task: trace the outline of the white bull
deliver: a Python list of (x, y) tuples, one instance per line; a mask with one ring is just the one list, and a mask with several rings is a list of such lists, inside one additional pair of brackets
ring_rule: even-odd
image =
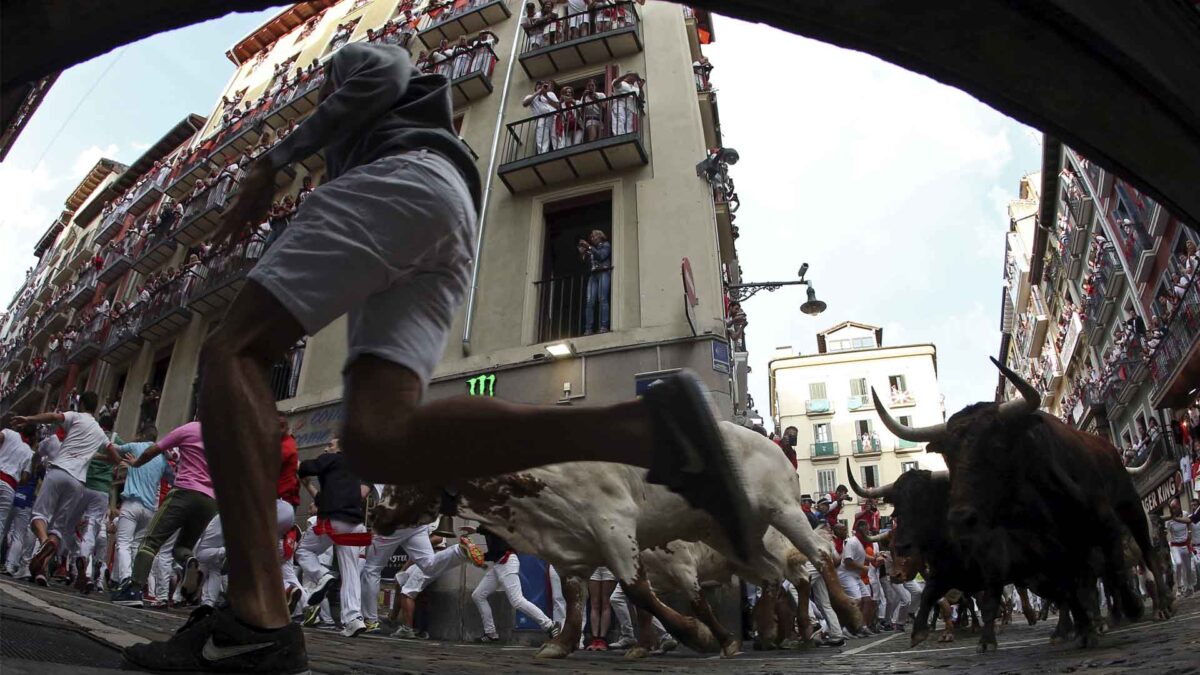
[[(495, 477), (471, 480), (457, 487), (457, 514), (481, 521), (506, 538), (516, 551), (535, 555), (553, 564), (563, 578), (563, 593), (568, 605), (566, 624), (559, 637), (546, 643), (537, 656), (562, 659), (576, 649), (582, 625), (581, 583), (597, 566), (609, 567), (636, 606), (658, 618), (671, 633), (690, 648), (702, 652), (716, 652), (723, 647), (706, 626), (667, 607), (654, 595), (639, 558), (642, 549), (660, 547), (676, 540), (704, 542), (727, 557), (732, 557), (730, 545), (715, 522), (704, 512), (689, 507), (683, 498), (663, 487), (645, 482), (646, 470), (622, 464), (598, 462), (568, 462)], [(770, 556), (761, 542), (769, 526), (773, 526), (821, 569), (831, 588), (837, 586), (832, 546), (814, 533), (801, 506), (799, 486), (794, 471), (778, 446), (758, 433), (731, 423), (720, 423), (722, 434), (740, 466), (749, 493), (754, 539), (760, 543), (749, 559), (754, 560)], [(389, 486), (374, 513), (374, 528), (379, 532), (429, 521), (439, 506), (442, 488), (428, 485)]]

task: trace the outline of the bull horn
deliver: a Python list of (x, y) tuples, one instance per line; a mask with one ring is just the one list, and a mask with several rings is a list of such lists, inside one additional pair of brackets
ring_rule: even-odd
[(860, 497), (867, 498), (872, 498), (887, 499), (892, 486), (891, 483), (881, 487), (869, 488), (863, 488), (857, 482), (851, 467), (849, 459), (845, 460), (852, 491)]
[(890, 530), (889, 532), (870, 535), (866, 537), (869, 542), (876, 543), (882, 542), (886, 540), (890, 537)]
[(1127, 471), (1130, 475), (1137, 475), (1142, 473), (1147, 468), (1150, 463), (1149, 458), (1136, 467), (1130, 466), (1125, 467)]
[(1016, 419), (1035, 412), (1041, 405), (1041, 396), (1037, 389), (1013, 371), (993, 357), (989, 357), (994, 364), (1010, 382), (1014, 385), (1021, 395), (1020, 399), (1005, 402), (1000, 405), (998, 414), (1001, 419)]
[(894, 419), (883, 405), (873, 386), (871, 392), (875, 408), (886, 428), (894, 435), (902, 440), (914, 442), (933, 442), (942, 438), (946, 433), (946, 427), (945, 423), (923, 427), (907, 427)]

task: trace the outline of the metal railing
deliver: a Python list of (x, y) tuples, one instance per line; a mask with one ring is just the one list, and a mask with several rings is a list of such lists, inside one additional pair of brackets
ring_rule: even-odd
[(183, 213), (178, 222), (171, 228), (172, 234), (177, 233), (185, 228), (201, 215), (214, 208), (220, 208), (224, 206), (227, 198), (231, 195), (233, 184), (233, 178), (219, 180), (192, 198), (187, 199), (184, 203)]
[(276, 401), (293, 398), (297, 392), (299, 379), (307, 343), (302, 339), (287, 352), (280, 360), (273, 364), (270, 373), (270, 386)]
[(151, 326), (157, 323), (171, 313), (185, 307), (187, 295), (193, 277), (189, 275), (182, 275), (158, 290), (152, 297), (144, 309), (139, 331)]
[(197, 298), (238, 278), (248, 272), (258, 261), (265, 250), (265, 238), (256, 233), (248, 239), (238, 242), (230, 249), (212, 256), (191, 271), (193, 278), (188, 295), (190, 299)]
[(839, 455), (838, 442), (833, 441), (831, 442), (819, 442), (810, 444), (810, 456), (813, 458), (820, 458), (835, 457)]
[(574, 40), (568, 40), (571, 23), (579, 24), (582, 18), (591, 26), (589, 35), (575, 40), (587, 40), (603, 36), (607, 33), (633, 26), (640, 26), (640, 19), (634, 3), (627, 1), (591, 10), (558, 17), (527, 27), (520, 52), (522, 54), (547, 47), (565, 44)]
[(915, 449), (921, 447), (919, 442), (904, 440), (901, 439), (897, 441), (894, 447), (895, 450), (899, 451)]
[(863, 440), (859, 439), (852, 441), (853, 451), (855, 455), (881, 453), (881, 445), (878, 438), (873, 437), (868, 441), (864, 442)]
[(1150, 372), (1156, 392), (1166, 387), (1182, 359), (1188, 355), (1196, 341), (1200, 336), (1200, 287), (1195, 274), (1179, 303), (1165, 325), (1162, 338), (1150, 358)]
[(74, 358), (76, 354), (82, 352), (85, 347), (90, 346), (101, 345), (105, 343), (109, 326), (109, 317), (106, 315), (96, 315), (89, 322), (80, 333), (77, 340), (70, 353), (68, 358)]
[[(555, 277), (534, 283), (538, 298), (538, 306), (539, 310), (537, 328), (538, 342), (546, 342), (584, 335), (585, 329), (585, 314), (588, 309), (586, 298), (589, 274)], [(597, 298), (597, 309), (603, 299)], [(592, 325), (598, 327), (598, 319)]]
[(466, 51), (454, 55), (430, 68), (429, 72), (442, 75), (452, 81), (480, 74), (490, 78), (497, 60), (495, 53), (491, 45), (481, 44)]
[[(605, 139), (641, 133), (645, 121), (641, 97), (637, 93), (631, 92), (606, 98), (598, 102), (574, 106), (509, 123), (501, 154), (503, 164), (534, 158), (539, 155), (570, 148), (586, 149), (591, 143)], [(587, 130), (590, 125), (594, 130), (595, 137), (589, 140)]]
[(834, 412), (832, 400), (825, 398), (813, 399), (806, 400), (805, 405), (806, 414), (811, 415), (816, 415), (831, 414)]
[(108, 350), (126, 340), (137, 336), (145, 308), (140, 306), (129, 310), (119, 318), (113, 321), (105, 339), (103, 343), (103, 349)]
[(417, 30), (421, 32), (441, 25), (453, 19), (471, 12), (480, 7), (495, 3), (498, 0), (469, 0), (461, 5), (448, 7), (440, 11), (425, 14), (419, 22)]
[(50, 353), (46, 358), (45, 365), (40, 374), (38, 379), (39, 383), (45, 382), (49, 380), (51, 374), (58, 376), (58, 370), (66, 366), (67, 356), (67, 349), (61, 345), (58, 349)]

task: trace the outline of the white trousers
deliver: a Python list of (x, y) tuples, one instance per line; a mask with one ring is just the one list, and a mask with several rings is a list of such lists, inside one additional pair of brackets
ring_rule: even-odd
[(98, 553), (100, 558), (106, 558), (104, 550), (96, 551), (96, 546), (101, 530), (105, 531), (104, 539), (106, 542), (106, 521), (109, 502), (107, 493), (96, 490), (85, 488), (80, 498), (77, 509), (81, 514), (81, 520), (83, 524), (83, 532), (80, 542), (78, 557), (85, 558), (90, 558), (94, 553)]
[(114, 579), (119, 582), (129, 579), (132, 573), (132, 561), (147, 532), (148, 526), (155, 512), (136, 499), (129, 498), (122, 502), (117, 520), (116, 537), (116, 546), (114, 566)]
[[(215, 606), (224, 589), (224, 583), (221, 572), (226, 556), (221, 517), (217, 515), (211, 520), (195, 546), (194, 554), (203, 577), (203, 585), (201, 591), (201, 604)], [(276, 499), (277, 523), (276, 537), (279, 541), (276, 552), (280, 555), (281, 572), (284, 579), (284, 589), (288, 587), (289, 578), (295, 582), (291, 585), (299, 586), (291, 560), (283, 560), (282, 539), (294, 525), (294, 508), (287, 502)]]
[[(360, 556), (364, 547), (335, 545), (328, 535), (317, 535), (314, 527), (307, 530), (299, 543), (295, 557), (303, 572), (306, 581), (311, 587), (327, 572), (318, 559), (319, 555), (333, 547), (339, 563), (341, 581), (340, 597), (341, 601), (341, 618), (343, 625), (361, 617), (361, 563)], [(354, 524), (337, 520), (329, 520), (335, 533), (341, 534), (366, 532), (366, 528), (360, 523)]]
[(73, 540), (76, 523), (70, 520), (76, 513), (77, 503), (84, 490), (84, 485), (65, 470), (52, 465), (46, 472), (34, 503), (32, 521), (41, 521), (46, 524), (47, 532), (55, 536), (61, 544), (67, 543), (64, 533)]
[(451, 565), (462, 560), (459, 546), (453, 545), (435, 553), (429, 538), (431, 528), (427, 525), (397, 530), (393, 535), (385, 536), (374, 534), (364, 557), (361, 574), (362, 598), (362, 612), (365, 620), (378, 621), (378, 595), (383, 567), (398, 548), (403, 548), (409, 559), (431, 579), (435, 579)]
[(11, 510), (11, 522), (8, 534), (8, 547), (5, 564), (9, 571), (15, 574), (18, 570), (27, 565), (32, 556), (34, 548), (32, 544), (34, 537), (29, 527), (33, 509), (26, 507)]
[(1176, 546), (1172, 544), (1170, 547), (1172, 564), (1173, 568), (1176, 594), (1180, 595), (1193, 590), (1195, 583), (1193, 573), (1191, 555), (1186, 546)]
[(12, 506), (15, 494), (15, 490), (5, 482), (0, 481), (0, 540), (8, 538), (8, 534), (11, 530), (11, 525), (9, 522), (9, 516), (12, 511)]
[(831, 605), (827, 586), (824, 579), (811, 563), (805, 563), (805, 569), (809, 575), (811, 599), (825, 618), (827, 637), (832, 640), (838, 640), (843, 638), (843, 631), (840, 622)]
[(535, 621), (542, 629), (547, 629), (554, 624), (539, 608), (523, 596), (519, 576), (520, 563), (517, 554), (510, 554), (504, 563), (492, 563), (472, 593), (472, 598), (480, 613), (485, 634), (493, 637), (497, 635), (491, 608), (487, 598), (501, 586), (511, 606)]
[(148, 588), (155, 599), (162, 601), (168, 600), (170, 589), (170, 584), (173, 568), (173, 556), (172, 552), (177, 539), (178, 531), (176, 531), (166, 540), (153, 560), (151, 572), (148, 582)]

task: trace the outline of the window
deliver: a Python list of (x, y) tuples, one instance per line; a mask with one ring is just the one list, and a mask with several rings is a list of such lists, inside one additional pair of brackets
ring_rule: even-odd
[(826, 384), (823, 382), (819, 383), (809, 383), (809, 398), (813, 400), (820, 399), (827, 399), (826, 390)]
[(1133, 440), (1131, 436), (1130, 432), (1127, 428), (1121, 435), (1122, 445), (1125, 449), (1131, 448), (1133, 444)]
[(901, 391), (907, 391), (906, 381), (904, 375), (894, 375), (889, 377), (889, 386), (893, 389)]
[(915, 461), (911, 461), (907, 462), (901, 462), (901, 473), (916, 470), (918, 469), (918, 463)]
[(866, 378), (857, 378), (850, 380), (850, 390), (852, 396), (861, 397), (866, 397), (868, 394)]
[[(610, 304), (612, 269), (615, 263), (610, 242), (612, 231), (612, 198), (610, 192), (602, 192), (548, 204), (544, 208), (545, 232), (542, 263), (541, 280), (535, 282), (538, 298), (537, 342), (545, 342), (609, 331), (610, 327)], [(593, 232), (599, 232), (600, 244), (585, 250), (580, 243), (591, 240)]]
[(906, 415), (898, 417), (898, 421), (904, 426), (911, 427), (912, 423), (911, 416)]
[(836, 486), (836, 469), (822, 469), (817, 471), (817, 476), (818, 490), (821, 495), (827, 495), (835, 490)]
[(860, 466), (863, 486), (869, 488), (877, 487), (880, 485), (879, 478), (879, 469), (877, 465)]
[(865, 435), (869, 436), (873, 434), (873, 426), (871, 420), (867, 419), (868, 420), (858, 420), (854, 422), (856, 435), (858, 438)]
[(813, 434), (814, 442), (819, 443), (828, 443), (831, 439), (830, 424), (826, 423), (822, 423), (813, 425)]

